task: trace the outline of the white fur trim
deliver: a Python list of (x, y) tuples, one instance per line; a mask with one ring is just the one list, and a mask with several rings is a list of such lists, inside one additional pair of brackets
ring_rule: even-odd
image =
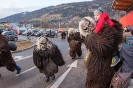
[(92, 22), (94, 25), (95, 27), (96, 24), (94, 19), (88, 16), (87, 17), (83, 17), (85, 18)]
[[(80, 35), (86, 36), (86, 35), (90, 33), (82, 29), (82, 25), (85, 21), (86, 20), (82, 19), (81, 20), (79, 23), (79, 29)], [(89, 20), (89, 21), (93, 23), (94, 27), (95, 27), (96, 24), (95, 23), (94, 19), (88, 16), (87, 17), (83, 17), (85, 18)]]
[(42, 42), (47, 43), (47, 47), (49, 50), (52, 46), (52, 42), (48, 40), (44, 37), (43, 38), (42, 36), (38, 38), (36, 42), (37, 48), (39, 51), (41, 49), (40, 42)]
[(69, 28), (68, 31), (68, 38), (70, 34), (74, 34), (75, 33), (75, 29), (73, 28)]

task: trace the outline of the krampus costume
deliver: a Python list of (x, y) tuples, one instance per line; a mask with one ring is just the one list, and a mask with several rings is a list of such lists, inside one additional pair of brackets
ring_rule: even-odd
[(68, 30), (68, 35), (67, 39), (69, 44), (70, 50), (69, 49), (69, 54), (72, 58), (73, 60), (76, 56), (76, 54), (79, 56), (83, 55), (82, 54), (81, 46), (81, 42), (80, 33), (75, 31), (75, 29), (71, 28)]
[[(120, 23), (114, 20), (112, 20), (114, 23), (115, 24), (114, 27), (111, 27), (107, 25), (104, 25), (104, 26), (98, 34), (94, 33), (93, 31), (95, 27), (95, 23), (93, 19), (89, 17), (84, 17), (79, 23), (79, 30), (82, 36), (83, 35), (85, 38), (84, 42), (86, 46), (86, 48), (90, 51), (84, 59), (87, 59), (85, 63), (87, 65), (85, 65), (87, 69), (86, 85), (84, 86), (87, 88), (109, 88), (109, 85), (114, 74), (114, 72), (112, 68), (110, 67), (112, 60), (112, 59), (114, 52), (118, 51), (118, 46), (122, 41), (122, 27)], [(90, 52), (91, 52), (91, 55), (88, 55)]]
[(16, 64), (13, 58), (12, 59), (12, 55), (10, 51), (10, 50), (14, 50), (13, 51), (17, 49), (17, 48), (16, 44), (10, 41), (8, 42), (6, 38), (2, 35), (0, 33), (0, 67), (5, 67), (10, 71), (15, 72), (13, 71), (17, 70), (17, 74), (19, 74), (21, 70), (22, 69), (18, 66)]
[(61, 37), (62, 41), (64, 39), (66, 39), (66, 33), (64, 31), (61, 33)]
[(61, 53), (57, 46), (57, 45), (54, 44), (45, 37), (42, 36), (38, 38), (37, 41), (36, 46), (34, 48), (33, 55), (33, 59), (34, 63), (36, 66), (40, 71), (40, 72), (45, 74), (46, 78), (46, 80), (44, 81), (48, 82), (50, 77), (52, 76), (53, 81), (55, 78), (54, 74), (58, 72), (58, 66), (61, 66), (65, 64), (65, 61), (64, 61)]

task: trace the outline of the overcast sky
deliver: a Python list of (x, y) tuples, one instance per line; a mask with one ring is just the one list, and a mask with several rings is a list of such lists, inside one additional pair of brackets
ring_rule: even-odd
[(37, 10), (48, 6), (55, 5), (53, 6), (65, 3), (77, 2), (88, 1), (93, 1), (91, 0), (0, 0), (0, 18), (4, 18), (4, 17), (8, 16), (22, 12), (28, 11), (32, 11)]

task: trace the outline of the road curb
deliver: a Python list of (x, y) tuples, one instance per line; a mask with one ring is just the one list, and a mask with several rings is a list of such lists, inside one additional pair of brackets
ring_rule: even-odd
[(12, 54), (15, 53), (21, 52), (32, 48), (35, 46), (35, 43), (33, 42), (34, 43), (31, 47), (23, 49), (23, 50), (11, 51)]

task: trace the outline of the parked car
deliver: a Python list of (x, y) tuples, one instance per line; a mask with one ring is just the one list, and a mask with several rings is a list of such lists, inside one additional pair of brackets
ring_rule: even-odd
[(67, 34), (68, 34), (68, 30), (63, 31)]
[(31, 36), (35, 36), (35, 34), (40, 30), (35, 29), (33, 30), (32, 31)]
[(41, 30), (36, 33), (35, 34), (36, 37), (39, 37), (44, 34), (45, 31), (43, 30)]
[(18, 32), (18, 35), (22, 35), (23, 31), (24, 32), (28, 30), (25, 28), (17, 28)]
[(58, 30), (54, 30), (55, 32), (55, 36), (59, 35), (58, 34)]
[(18, 34), (21, 35), (23, 35), (21, 34), (27, 30), (21, 29), (20, 29)]
[(60, 29), (58, 32), (60, 33), (64, 31)]
[(46, 37), (50, 37), (54, 38), (55, 36), (55, 31), (53, 30), (47, 30), (46, 33)]
[(43, 34), (47, 37), (51, 36), (50, 35), (50, 30), (45, 30), (47, 31)]
[(0, 28), (0, 31), (1, 33), (7, 30)]
[(55, 36), (55, 32), (56, 31), (52, 30), (51, 31), (50, 37), (54, 38)]
[(14, 33), (18, 34), (18, 31), (15, 29), (11, 29), (11, 31), (16, 32)]
[(27, 35), (28, 31), (29, 30), (25, 30), (22, 34), (23, 35)]
[(12, 31), (5, 31), (1, 33), (3, 34), (2, 35), (9, 41), (9, 40), (12, 41), (17, 41), (18, 39), (18, 37), (16, 33)]

